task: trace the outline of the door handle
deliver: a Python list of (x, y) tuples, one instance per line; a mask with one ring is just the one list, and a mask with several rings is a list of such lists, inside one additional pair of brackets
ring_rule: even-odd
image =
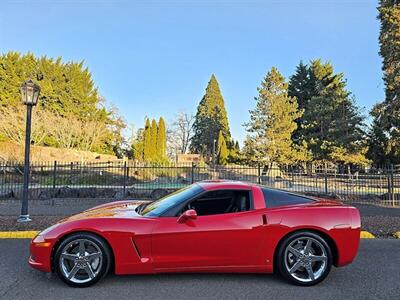
[(263, 225), (267, 225), (268, 223), (267, 217), (264, 213), (264, 215), (262, 215)]

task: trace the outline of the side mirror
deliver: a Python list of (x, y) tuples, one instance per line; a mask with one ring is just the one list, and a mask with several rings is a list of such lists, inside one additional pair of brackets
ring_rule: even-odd
[(189, 220), (193, 220), (197, 219), (197, 212), (195, 210), (191, 209), (189, 209), (182, 213), (178, 219), (178, 223), (184, 223)]

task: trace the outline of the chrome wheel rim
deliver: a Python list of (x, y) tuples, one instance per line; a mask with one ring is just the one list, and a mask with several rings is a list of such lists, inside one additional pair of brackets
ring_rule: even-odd
[(285, 255), (285, 267), (289, 274), (295, 279), (302, 282), (313, 282), (323, 275), (327, 267), (328, 262), (326, 250), (322, 243), (315, 239), (310, 237), (300, 237), (295, 239), (286, 247), (284, 255)]
[(103, 255), (98, 245), (87, 239), (77, 239), (69, 243), (62, 249), (59, 261), (59, 267), (64, 277), (70, 281), (76, 283), (85, 283), (90, 281), (97, 277), (101, 269), (103, 262)]

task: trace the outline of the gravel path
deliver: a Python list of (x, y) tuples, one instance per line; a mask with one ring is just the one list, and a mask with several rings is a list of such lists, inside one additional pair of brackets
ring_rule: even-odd
[(367, 216), (362, 218), (362, 229), (371, 232), (374, 236), (382, 238), (393, 238), (393, 233), (400, 231), (400, 216), (396, 217), (384, 216)]
[(360, 210), (361, 217), (362, 229), (370, 232), (377, 237), (382, 238), (393, 238), (393, 233), (399, 231), (400, 231), (400, 207), (391, 207), (381, 206), (369, 204), (359, 204), (355, 203), (354, 205)]
[(31, 222), (23, 223), (18, 223), (15, 216), (0, 216), (0, 231), (23, 231), (38, 230), (40, 231), (52, 225), (58, 221), (64, 218), (63, 216), (31, 216), (32, 220)]

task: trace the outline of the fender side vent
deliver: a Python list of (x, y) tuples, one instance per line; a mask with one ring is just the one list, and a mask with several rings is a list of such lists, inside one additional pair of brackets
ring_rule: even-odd
[(131, 240), (137, 255), (138, 255), (139, 259), (140, 259), (142, 258), (139, 250), (133, 238), (131, 238)]

